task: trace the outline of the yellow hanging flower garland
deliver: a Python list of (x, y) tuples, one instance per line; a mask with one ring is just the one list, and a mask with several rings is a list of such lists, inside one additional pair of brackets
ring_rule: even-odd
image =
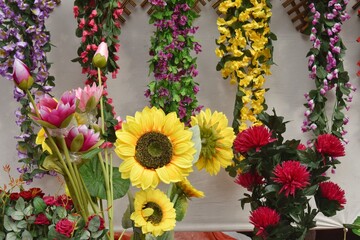
[(252, 125), (258, 125), (262, 123), (255, 117), (267, 108), (264, 96), (266, 90), (262, 87), (265, 81), (264, 75), (271, 75), (270, 66), (272, 63), (272, 45), (271, 41), (276, 39), (275, 35), (270, 31), (269, 23), (272, 14), (270, 3), (265, 0), (225, 0), (219, 6), (219, 10), (225, 17), (218, 17), (217, 24), (220, 36), (217, 40), (218, 47), (215, 51), (216, 55), (221, 59), (216, 69), (221, 71), (223, 79), (230, 78), (230, 84), (238, 83), (238, 91), (235, 106), (235, 111), (233, 126), (236, 132), (244, 130)]

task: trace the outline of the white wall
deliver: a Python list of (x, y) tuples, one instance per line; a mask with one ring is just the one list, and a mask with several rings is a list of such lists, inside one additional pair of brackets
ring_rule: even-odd
[[(306, 140), (306, 135), (300, 131), (304, 109), (303, 104), (305, 100), (303, 94), (314, 87), (308, 76), (306, 55), (310, 46), (310, 41), (295, 30), (279, 0), (273, 2), (273, 14), (271, 28), (278, 38), (274, 44), (275, 50), (274, 59), (277, 64), (272, 67), (273, 76), (268, 77), (266, 85), (271, 90), (265, 95), (269, 109), (276, 108), (278, 115), (282, 115), (290, 122), (285, 137)], [(148, 53), (150, 36), (153, 29), (148, 23), (148, 17), (145, 10), (140, 8), (140, 1), (137, 1), (138, 5), (122, 27), (120, 55), (119, 64), (121, 68), (117, 79), (109, 80), (109, 95), (113, 98), (116, 112), (123, 117), (134, 114), (136, 110), (141, 110), (147, 103), (143, 95), (147, 84), (152, 78), (148, 76)], [(248, 222), (248, 209), (241, 210), (239, 199), (244, 193), (241, 187), (237, 186), (223, 169), (218, 176), (211, 177), (204, 173), (195, 171), (190, 177), (191, 183), (206, 193), (206, 199), (192, 200), (185, 221), (178, 224), (177, 230), (251, 230), (252, 226)], [(197, 36), (204, 49), (198, 57), (198, 69), (200, 73), (196, 80), (200, 83), (199, 102), (207, 107), (224, 112), (231, 120), (236, 86), (231, 86), (228, 81), (222, 79), (220, 73), (214, 70), (218, 60), (214, 53), (215, 40), (218, 36), (216, 25), (217, 16), (209, 3), (202, 8), (201, 17), (194, 23), (200, 26)], [(54, 63), (50, 71), (56, 78), (55, 96), (59, 96), (63, 91), (83, 85), (84, 76), (81, 76), (80, 64), (70, 62), (74, 57), (80, 41), (74, 34), (76, 26), (72, 13), (72, 1), (63, 1), (48, 20), (47, 25), (52, 35), (52, 43), (56, 45), (49, 56), (49, 60)], [(331, 178), (346, 191), (347, 200), (346, 209), (331, 219), (319, 216), (318, 227), (341, 227), (343, 223), (351, 223), (360, 213), (360, 192), (356, 184), (360, 181), (359, 147), (360, 129), (358, 124), (360, 116), (359, 105), (360, 101), (356, 93), (349, 113), (350, 121), (347, 127), (349, 143), (346, 147), (347, 156), (341, 159), (342, 163)], [(12, 174), (16, 174), (17, 161), (16, 140), (12, 137), (19, 133), (13, 114), (18, 105), (12, 97), (13, 83), (2, 79), (3, 83), (0, 89), (0, 139), (1, 165), (9, 164), (13, 167)], [(359, 89), (359, 83), (356, 74), (358, 68), (356, 64), (360, 57), (359, 51), (360, 45), (355, 40), (360, 36), (359, 19), (351, 8), (356, 0), (351, 0), (348, 9), (352, 18), (344, 24), (342, 35), (344, 42), (348, 49), (345, 59), (345, 65), (355, 86)], [(55, 193), (58, 183), (55, 178), (47, 177), (41, 181), (35, 181), (33, 185), (42, 186), (50, 193)], [(126, 200), (117, 201), (116, 211), (117, 227), (120, 228), (122, 214)], [(7, 183), (7, 177), (0, 171), (0, 185)]]

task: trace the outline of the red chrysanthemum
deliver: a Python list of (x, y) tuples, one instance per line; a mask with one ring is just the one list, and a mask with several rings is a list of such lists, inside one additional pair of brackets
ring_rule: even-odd
[(247, 173), (242, 173), (238, 175), (237, 176), (235, 179), (235, 183), (239, 184), (240, 185), (250, 191), (252, 190), (254, 186), (265, 183), (264, 182), (263, 179), (257, 172), (245, 172)]
[(345, 152), (343, 144), (340, 141), (337, 137), (331, 134), (321, 134), (323, 135), (319, 135), (315, 144), (315, 146), (318, 152), (322, 153), (324, 155), (332, 157), (338, 157), (345, 156)]
[(276, 166), (273, 172), (275, 176), (273, 179), (274, 181), (283, 185), (281, 189), (280, 188), (280, 193), (284, 191), (285, 192), (285, 196), (291, 195), (295, 195), (296, 188), (297, 189), (302, 189), (306, 187), (309, 183), (310, 174), (307, 170), (306, 167), (301, 165), (300, 162), (293, 160), (288, 160)]
[(319, 184), (319, 189), (322, 197), (323, 197), (329, 200), (337, 201), (340, 206), (340, 208), (344, 208), (344, 204), (346, 204), (345, 194), (344, 190), (343, 190), (335, 183), (329, 181), (327, 182), (323, 182)]
[(258, 151), (261, 147), (266, 145), (274, 141), (276, 141), (276, 139), (271, 138), (271, 132), (264, 126), (253, 126), (239, 133), (238, 134), (234, 142), (234, 149), (238, 152), (242, 154), (247, 153), (250, 149), (254, 148)]
[(277, 225), (280, 220), (280, 215), (274, 210), (268, 207), (260, 207), (255, 210), (251, 212), (250, 218), (250, 223), (254, 225), (254, 227), (258, 230), (256, 234), (257, 236), (266, 237), (267, 233), (266, 232), (266, 228), (270, 226), (274, 226)]

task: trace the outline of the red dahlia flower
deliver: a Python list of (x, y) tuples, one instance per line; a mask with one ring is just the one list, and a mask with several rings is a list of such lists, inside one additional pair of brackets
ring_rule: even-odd
[(344, 208), (344, 204), (346, 204), (345, 194), (344, 190), (343, 190), (335, 183), (329, 181), (327, 182), (323, 182), (319, 184), (319, 189), (322, 197), (323, 197), (329, 200), (337, 201), (340, 206), (340, 208)]
[(266, 228), (270, 226), (274, 226), (278, 224), (280, 220), (280, 215), (274, 210), (268, 207), (260, 207), (255, 210), (251, 212), (250, 221), (250, 223), (254, 225), (254, 227), (258, 230), (256, 234), (258, 236), (264, 237), (265, 238), (267, 234), (266, 232)]
[(291, 195), (295, 195), (296, 188), (297, 189), (302, 189), (306, 187), (309, 183), (310, 174), (307, 170), (306, 167), (301, 165), (300, 162), (293, 160), (289, 160), (287, 161), (281, 163), (283, 164), (278, 164), (275, 168), (273, 172), (275, 176), (273, 179), (274, 181), (283, 185), (281, 189), (280, 188), (280, 193), (284, 191), (287, 198), (289, 194)]
[(252, 191), (253, 187), (257, 186), (255, 185), (264, 184), (263, 177), (262, 177), (256, 172), (248, 172), (246, 173), (242, 173), (236, 176), (235, 183), (236, 183), (247, 189), (248, 191)]
[(323, 135), (319, 135), (316, 141), (315, 146), (318, 152), (322, 153), (324, 155), (332, 157), (338, 157), (345, 156), (345, 152), (344, 147), (340, 141), (337, 137), (331, 134), (321, 134)]
[(259, 151), (260, 147), (264, 146), (276, 140), (277, 139), (271, 138), (271, 132), (264, 126), (253, 126), (239, 133), (236, 138), (234, 142), (234, 149), (238, 152), (242, 154), (246, 153), (247, 152), (252, 148), (256, 148), (256, 151)]

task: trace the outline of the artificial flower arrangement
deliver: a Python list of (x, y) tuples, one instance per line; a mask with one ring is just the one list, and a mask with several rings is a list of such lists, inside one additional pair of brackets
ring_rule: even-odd
[[(128, 116), (116, 132), (115, 152), (123, 161), (118, 170), (112, 166), (112, 156), (107, 144), (101, 138), (101, 133), (104, 132), (102, 94), (101, 84), (65, 92), (58, 101), (48, 95), (43, 95), (36, 103), (29, 89), (33, 83), (33, 78), (24, 63), (15, 57), (13, 68), (14, 72), (14, 81), (17, 87), (26, 92), (31, 105), (31, 118), (42, 127), (38, 134), (37, 143), (42, 145), (43, 150), (47, 155), (41, 164), (42, 169), (54, 171), (63, 176), (76, 212), (81, 219), (88, 219), (94, 215), (102, 215), (107, 212), (110, 240), (114, 237), (113, 222), (113, 200), (124, 196), (128, 191), (130, 183), (141, 189), (133, 196), (129, 192), (129, 207), (125, 214), (123, 221), (124, 228), (134, 227), (134, 239), (142, 239), (146, 236), (161, 239), (172, 239), (176, 221), (181, 221), (185, 215), (189, 199), (193, 197), (203, 197), (204, 193), (194, 188), (186, 178), (193, 170), (193, 165), (206, 170), (212, 175), (217, 174), (221, 169), (230, 166), (233, 157), (232, 144), (235, 136), (232, 128), (228, 127), (228, 121), (224, 114), (208, 109), (193, 117), (190, 123), (191, 128), (185, 126), (173, 111), (166, 115), (162, 109), (145, 107), (142, 112), (137, 112), (134, 117)], [(108, 53), (106, 45), (103, 41), (99, 46), (92, 63), (100, 68), (106, 65)], [(166, 194), (157, 188), (160, 182), (170, 185)], [(107, 201), (107, 209), (103, 208), (102, 199)]]
[[(76, 211), (73, 203), (70, 197), (64, 194), (56, 196), (46, 196), (40, 188), (32, 188), (25, 190), (23, 186), (26, 183), (20, 179), (15, 179), (9, 175), (10, 168), (7, 164), (4, 168), (10, 178), (10, 184), (0, 188), (0, 197), (1, 201), (0, 212), (0, 239), (70, 239), (98, 239), (103, 237), (107, 231), (104, 224), (104, 219), (99, 215), (90, 215), (86, 222)], [(15, 191), (17, 187), (21, 190), (19, 192)]]
[[(305, 114), (306, 119), (302, 128), (303, 132), (310, 131), (314, 132), (314, 138), (308, 141), (306, 147), (297, 140), (284, 141), (282, 134), (287, 130), (283, 117), (267, 114), (265, 101), (259, 93), (266, 90), (260, 88), (265, 79), (263, 75), (271, 73), (269, 68), (272, 63), (272, 49), (271, 40), (277, 39), (268, 26), (271, 15), (271, 3), (267, 1), (242, 0), (244, 1), (223, 1), (219, 6), (219, 11), (225, 15), (217, 20), (220, 36), (217, 43), (216, 55), (221, 58), (216, 70), (221, 70), (223, 78), (231, 78), (231, 82), (239, 84), (234, 110), (234, 131), (239, 130), (233, 146), (235, 155), (233, 165), (227, 168), (230, 176), (235, 177), (235, 182), (250, 191), (241, 200), (241, 207), (248, 203), (251, 207), (250, 221), (254, 226), (255, 239), (304, 239), (309, 229), (316, 226), (314, 218), (320, 211), (326, 216), (334, 216), (338, 210), (343, 209), (346, 202), (343, 190), (336, 184), (330, 181), (327, 171), (341, 162), (336, 159), (345, 155), (343, 143), (348, 143), (343, 137), (346, 133), (343, 126), (349, 121), (342, 111), (350, 109), (346, 102), (351, 102), (351, 92), (356, 89), (351, 85), (346, 71), (344, 71), (341, 57), (345, 49), (338, 34), (341, 29), (341, 24), (349, 17), (345, 10), (346, 2), (342, 5), (336, 1), (309, 1), (311, 28), (310, 39), (314, 44), (309, 53), (309, 63), (310, 77), (316, 80), (316, 89), (305, 95), (308, 101), (305, 105), (308, 109)], [(329, 122), (325, 112), (326, 94), (333, 89), (337, 90), (334, 110), (331, 119), (332, 127), (328, 126)], [(309, 202), (315, 198), (316, 208)], [(248, 128), (247, 123), (252, 124)]]
[[(47, 92), (34, 91), (34, 86), (40, 85), (36, 74), (23, 61), (26, 55), (8, 54), (6, 63), (15, 83), (19, 101), (24, 102), (25, 106), (22, 112), (25, 116), (27, 125), (31, 130), (38, 129), (33, 144), (24, 139), (25, 144), (38, 146), (39, 151), (38, 158), (31, 160), (31, 171), (22, 173), (28, 180), (40, 172), (46, 172), (63, 176), (73, 207), (69, 213), (57, 215), (56, 207), (42, 211), (56, 211), (53, 215), (49, 213), (46, 217), (53, 225), (59, 221), (73, 227), (71, 231), (50, 231), (59, 239), (75, 239), (81, 234), (82, 239), (114, 239), (114, 212), (113, 201), (128, 194), (129, 206), (123, 218), (123, 229), (133, 228), (133, 239), (172, 239), (176, 222), (184, 219), (189, 199), (204, 197), (204, 193), (194, 188), (187, 179), (195, 164), (199, 170), (204, 169), (215, 176), (220, 170), (232, 164), (232, 145), (235, 135), (224, 114), (207, 109), (194, 116), (190, 116), (201, 110), (196, 100), (180, 103), (187, 108), (185, 116), (168, 108), (145, 107), (133, 117), (128, 116), (124, 122), (119, 118), (114, 117), (115, 113), (106, 92), (106, 73), (117, 69), (113, 52), (119, 48), (116, 36), (103, 36), (100, 40), (107, 40), (97, 44), (92, 43), (91, 36), (96, 43), (100, 33), (98, 27), (108, 21), (103, 19), (104, 15), (117, 18), (121, 12), (118, 5), (111, 4), (114, 14), (104, 14), (105, 10), (96, 12), (78, 2), (73, 11), (79, 22), (78, 35), (82, 31), (82, 45), (80, 58), (75, 60), (82, 62), (84, 72), (89, 73), (86, 87), (65, 92), (59, 99), (55, 99)], [(175, 6), (173, 15), (178, 17), (179, 25), (174, 31), (175, 35), (182, 33), (195, 51), (200, 51), (200, 45), (191, 37), (185, 35), (189, 33), (195, 33), (196, 28), (182, 24), (184, 17), (192, 20), (195, 16), (190, 10), (190, 6), (185, 3)], [(187, 74), (197, 75), (195, 60), (183, 54), (182, 58), (187, 59), (188, 63), (183, 66)], [(189, 77), (179, 73), (180, 80), (192, 90), (198, 88)], [(112, 145), (115, 141), (115, 152), (123, 161), (119, 168), (113, 167)], [(107, 227), (89, 235), (87, 226), (94, 230), (97, 225), (102, 226), (102, 219), (106, 219)], [(16, 202), (6, 201), (3, 208), (5, 212), (17, 204), (20, 198)], [(169, 185), (166, 193), (156, 188), (161, 182)], [(140, 189), (133, 195), (129, 189), (130, 183)], [(183, 40), (180, 38), (175, 44), (176, 49), (182, 46)], [(35, 228), (33, 234), (47, 230)], [(114, 46), (107, 47), (108, 37)], [(2, 195), (2, 199), (7, 199), (8, 193)], [(71, 215), (71, 225), (67, 220)], [(76, 212), (76, 219), (72, 217)], [(21, 33), (26, 36), (26, 31)], [(36, 202), (42, 202), (36, 198)]]
[[(250, 221), (254, 226), (255, 239), (304, 239), (308, 231), (317, 225), (314, 218), (320, 212), (327, 216), (334, 216), (336, 212), (343, 209), (346, 202), (343, 190), (335, 183), (329, 181), (330, 177), (325, 172), (341, 162), (336, 159), (345, 155), (344, 146), (338, 138), (331, 134), (323, 134), (318, 136), (313, 147), (307, 147), (298, 140), (284, 140), (282, 135), (286, 130), (284, 118), (279, 116), (274, 112), (274, 115), (263, 113), (258, 116), (263, 124), (251, 127), (239, 133), (234, 142), (234, 150), (237, 155), (245, 156), (241, 162), (237, 162), (231, 169), (230, 174), (236, 177), (234, 181), (251, 192), (245, 193), (241, 201), (241, 207), (248, 203), (251, 207)], [(316, 208), (309, 202), (315, 198)], [(236, 173), (238, 169), (242, 169), (240, 173)]]

